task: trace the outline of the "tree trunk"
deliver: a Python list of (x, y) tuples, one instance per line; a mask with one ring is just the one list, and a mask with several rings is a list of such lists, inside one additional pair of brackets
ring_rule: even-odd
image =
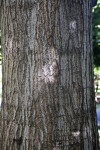
[(3, 65), (3, 97), (1, 113), (1, 150), (98, 150), (97, 120), (96, 115), (96, 111), (94, 97), (93, 72), (93, 61), (92, 40), (91, 27), (92, 23), (91, 2), (90, 0), (85, 1), (83, 0), (36, 0), (21, 0), (3, 0), (1, 10), (2, 47)]

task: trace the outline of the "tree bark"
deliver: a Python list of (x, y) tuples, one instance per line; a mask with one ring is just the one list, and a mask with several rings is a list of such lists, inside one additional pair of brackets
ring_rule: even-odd
[(93, 62), (92, 39), (92, 34), (91, 30), (92, 22), (91, 4), (90, 0), (85, 1), (83, 0), (36, 0), (22, 0), (24, 1), (16, 0), (2, 0), (1, 19), (2, 40), (3, 72), (3, 98), (1, 112), (1, 150), (98, 150), (98, 142), (97, 125), (96, 110), (94, 98), (93, 71)]

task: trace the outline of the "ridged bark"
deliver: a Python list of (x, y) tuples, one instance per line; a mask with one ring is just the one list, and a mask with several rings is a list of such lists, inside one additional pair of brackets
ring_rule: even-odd
[(1, 10), (2, 45), (3, 67), (3, 97), (1, 113), (1, 150), (98, 150), (98, 145), (97, 124), (95, 103), (94, 99), (93, 70), (93, 60), (91, 22), (92, 15), (91, 10), (91, 0), (22, 0), (3, 0)]

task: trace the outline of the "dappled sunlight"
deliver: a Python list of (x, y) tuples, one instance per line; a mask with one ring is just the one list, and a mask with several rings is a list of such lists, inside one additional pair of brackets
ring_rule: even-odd
[[(48, 51), (50, 54), (49, 56), (45, 56), (45, 58), (43, 58), (47, 61), (46, 62), (42, 67), (42, 70), (38, 72), (40, 72), (42, 73), (42, 75), (40, 75), (41, 80), (45, 82), (46, 83), (54, 83), (56, 78), (56, 76), (58, 73), (58, 55), (56, 50), (53, 46), (52, 48), (49, 48)], [(39, 74), (38, 77), (39, 79)]]
[(75, 32), (76, 28), (76, 21), (74, 20), (75, 21), (71, 21), (69, 25), (70, 29), (70, 30), (72, 33)]
[(80, 135), (80, 131), (75, 131), (77, 132), (72, 132), (72, 134), (75, 138), (76, 137)]
[(53, 62), (49, 65), (48, 64), (44, 66), (43, 67), (43, 78), (45, 82), (46, 83), (51, 82), (49, 83), (54, 83), (55, 79), (56, 74), (57, 76), (58, 71), (57, 66), (57, 62), (55, 61)]

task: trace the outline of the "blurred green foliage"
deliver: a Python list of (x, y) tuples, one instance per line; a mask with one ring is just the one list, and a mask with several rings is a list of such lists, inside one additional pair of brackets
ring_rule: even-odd
[(99, 66), (100, 68), (100, 0), (98, 0), (98, 2), (97, 6), (93, 8), (93, 45), (94, 59), (94, 66), (98, 68)]

